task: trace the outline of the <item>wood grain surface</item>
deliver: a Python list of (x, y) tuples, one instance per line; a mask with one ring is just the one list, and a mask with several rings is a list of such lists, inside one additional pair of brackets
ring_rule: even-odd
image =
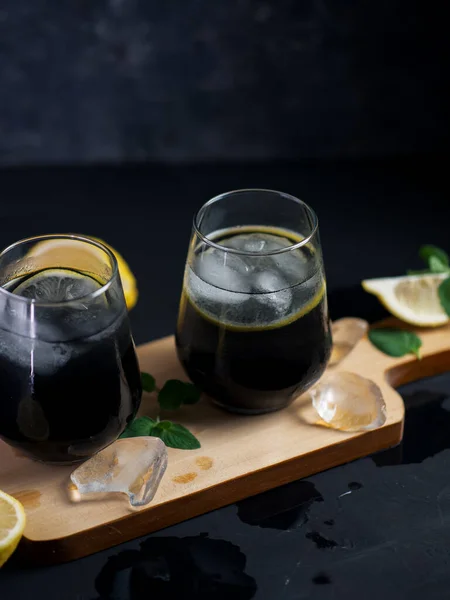
[[(448, 370), (450, 366), (450, 327), (419, 331), (423, 344), (421, 362), (410, 356), (398, 359), (386, 356), (374, 348), (366, 338), (362, 339), (350, 355), (333, 369), (354, 372), (371, 379), (381, 387), (387, 407), (387, 420), (382, 428), (364, 433), (347, 433), (334, 430), (319, 424), (308, 394), (300, 397), (288, 408), (272, 414), (256, 416), (241, 416), (228, 414), (203, 398), (198, 405), (184, 407), (176, 413), (176, 420), (187, 426), (201, 440), (202, 448), (194, 451), (169, 449), (169, 466), (153, 501), (147, 508), (131, 509), (125, 496), (118, 494), (75, 503), (68, 498), (69, 475), (73, 467), (51, 466), (32, 461), (0, 441), (0, 488), (22, 500), (27, 513), (27, 524), (20, 551), (34, 562), (54, 563), (75, 559), (190, 518), (283, 484), (398, 444), (402, 437), (404, 417), (404, 402), (392, 386)], [(153, 373), (161, 386), (167, 378), (185, 378), (176, 356), (173, 336), (138, 347), (141, 369)], [(155, 398), (144, 393), (140, 414), (155, 415)], [(382, 323), (392, 325), (395, 320)]]

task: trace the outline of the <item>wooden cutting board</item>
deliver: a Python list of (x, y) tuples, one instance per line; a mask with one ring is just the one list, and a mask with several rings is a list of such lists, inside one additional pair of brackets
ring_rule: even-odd
[[(289, 482), (398, 444), (402, 437), (404, 417), (404, 403), (393, 387), (410, 381), (442, 372), (450, 368), (450, 326), (434, 330), (420, 330), (423, 346), (423, 358), (420, 362), (410, 356), (399, 359), (389, 357), (376, 350), (366, 338), (362, 339), (350, 355), (334, 369), (354, 372), (371, 379), (381, 387), (387, 407), (387, 420), (382, 428), (364, 433), (344, 433), (320, 425), (307, 393), (289, 407), (273, 414), (254, 416), (229, 415), (204, 398), (198, 405), (181, 408), (175, 419), (186, 426), (201, 440), (202, 448), (194, 451), (169, 450), (169, 465), (155, 498), (147, 508), (131, 509), (125, 496), (119, 495), (76, 503), (70, 501), (68, 494), (69, 475), (73, 467), (50, 466), (35, 462), (21, 455), (4, 443), (0, 441), (0, 488), (21, 500), (27, 511), (27, 525), (19, 550), (34, 562), (56, 563), (78, 558), (179, 522)], [(169, 337), (138, 347), (141, 369), (152, 373), (161, 386), (167, 378), (185, 378), (176, 356), (173, 337)], [(155, 415), (155, 399), (144, 393), (140, 414)]]

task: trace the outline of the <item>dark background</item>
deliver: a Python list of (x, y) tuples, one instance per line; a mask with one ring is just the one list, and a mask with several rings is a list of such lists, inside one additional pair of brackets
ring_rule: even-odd
[(376, 299), (362, 291), (360, 281), (365, 278), (402, 275), (410, 268), (423, 268), (417, 252), (420, 244), (433, 243), (450, 251), (449, 234), (450, 215), (448, 165), (446, 157), (420, 157), (415, 158), (374, 160), (306, 161), (278, 164), (259, 163), (211, 165), (160, 165), (84, 167), (13, 168), (0, 172), (0, 185), (3, 208), (0, 212), (0, 236), (3, 247), (25, 237), (51, 232), (73, 232), (101, 237), (122, 253), (136, 276), (141, 296), (131, 316), (136, 343), (142, 343), (174, 332), (184, 266), (194, 212), (212, 196), (222, 191), (246, 187), (259, 187), (285, 190), (308, 201), (318, 214), (332, 319), (352, 314), (374, 320), (387, 314)]
[[(319, 215), (332, 319), (353, 315), (375, 320), (386, 315), (378, 301), (361, 290), (360, 279), (402, 274), (421, 265), (416, 252), (422, 243), (433, 243), (449, 250), (450, 196), (448, 158), (450, 94), (447, 90), (449, 60), (446, 3), (393, 0), (232, 0), (226, 1), (86, 0), (3, 0), (0, 9), (0, 247), (31, 235), (69, 231), (100, 236), (124, 254), (137, 278), (141, 298), (130, 316), (137, 344), (173, 333), (193, 212), (215, 194), (242, 187), (282, 189), (307, 201)], [(17, 553), (0, 572), (0, 600), (46, 598), (50, 600), (253, 599), (442, 600), (450, 588), (450, 422), (449, 375), (402, 389), (407, 409), (404, 443), (394, 450), (325, 472), (78, 561), (55, 567), (23, 566)]]
[[(330, 470), (80, 560), (56, 567), (23, 566), (17, 553), (0, 571), (0, 600), (116, 600), (250, 600), (444, 600), (450, 588), (450, 379), (449, 375), (403, 387), (407, 411), (404, 443), (396, 449)], [(308, 199), (319, 215), (332, 317), (355, 315), (375, 319), (386, 314), (375, 298), (361, 291), (361, 278), (400, 274), (421, 264), (416, 254), (420, 243), (432, 242), (449, 250), (450, 190), (447, 160), (421, 158), (412, 160), (313, 162), (278, 165), (168, 166), (14, 169), (0, 175), (3, 205), (0, 215), (0, 236), (4, 243), (41, 232), (75, 230), (104, 237), (124, 253), (137, 277), (141, 296), (130, 317), (138, 344), (173, 332), (193, 211), (216, 191), (251, 185), (283, 188)]]
[(0, 164), (84, 163), (112, 161), (183, 161), (382, 156), (448, 150), (449, 69), (447, 3), (412, 0), (167, 0), (3, 0), (0, 9)]

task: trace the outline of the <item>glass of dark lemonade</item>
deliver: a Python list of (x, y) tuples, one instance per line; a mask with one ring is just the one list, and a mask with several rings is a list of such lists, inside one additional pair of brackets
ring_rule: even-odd
[(50, 235), (20, 241), (0, 253), (0, 437), (9, 444), (42, 461), (54, 463), (72, 463), (84, 460), (115, 440), (134, 416), (139, 406), (141, 395), (140, 374), (116, 260), (113, 254), (103, 245), (89, 239), (70, 235)]
[(176, 333), (178, 355), (189, 377), (220, 406), (233, 412), (255, 414), (278, 410), (286, 406), (315, 383), (323, 373), (329, 360), (332, 343), (327, 305), (325, 277), (316, 215), (310, 207), (295, 197), (277, 191), (250, 189), (225, 193), (210, 200), (196, 213), (188, 254)]

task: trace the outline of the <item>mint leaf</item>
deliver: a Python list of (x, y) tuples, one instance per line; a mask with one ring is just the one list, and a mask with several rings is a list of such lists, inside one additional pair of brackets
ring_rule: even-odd
[(195, 436), (191, 433), (186, 428), (179, 424), (172, 423), (171, 421), (162, 421), (158, 423), (155, 423), (151, 430), (150, 435), (155, 437), (159, 437), (168, 447), (180, 449), (197, 449), (201, 447), (200, 443)]
[(158, 422), (148, 417), (144, 416), (136, 419), (131, 423), (127, 427), (119, 438), (127, 438), (145, 436), (159, 437), (168, 447), (182, 449), (197, 449), (201, 447), (200, 443), (192, 433), (180, 424), (176, 424), (166, 420)]
[(433, 245), (427, 244), (429, 245), (422, 245), (419, 250), (419, 256), (431, 267), (430, 262), (431, 258), (438, 259), (443, 266), (449, 267), (449, 258), (447, 253), (443, 250)]
[(171, 410), (175, 410), (179, 408), (183, 403), (182, 396), (179, 394), (180, 388), (179, 384), (183, 383), (176, 380), (170, 380), (165, 383), (163, 387), (160, 391), (158, 395), (158, 402), (162, 409)]
[(448, 273), (450, 270), (449, 266), (442, 261), (441, 259), (436, 256), (430, 256), (429, 261), (429, 266), (432, 273)]
[(152, 429), (156, 421), (148, 417), (144, 416), (139, 418), (135, 419), (128, 425), (124, 431), (120, 436), (120, 438), (125, 438), (145, 436), (149, 436)]
[(193, 384), (184, 382), (177, 380), (168, 380), (158, 394), (158, 401), (161, 407), (162, 408), (168, 410), (176, 410), (183, 404), (195, 404), (200, 398), (200, 391)]
[(143, 390), (144, 391), (150, 393), (156, 390), (156, 382), (154, 377), (150, 374), (145, 372), (141, 372), (141, 382)]
[(433, 245), (427, 244), (429, 245), (422, 245), (419, 250), (420, 257), (427, 263), (428, 267), (427, 269), (417, 270), (411, 270), (407, 271), (407, 275), (413, 275), (450, 273), (449, 255), (443, 250)]
[(423, 343), (416, 334), (405, 330), (384, 328), (370, 330), (368, 336), (372, 344), (378, 349), (389, 356), (398, 357), (411, 353), (420, 358), (419, 350)]
[(163, 421), (156, 421), (154, 427), (156, 427), (158, 431), (162, 430), (161, 431), (167, 430), (171, 428), (173, 424), (171, 421), (165, 420)]
[(442, 306), (446, 313), (450, 316), (450, 277), (448, 277), (439, 285), (438, 292), (440, 302)]
[(194, 384), (190, 383), (184, 383), (183, 398), (183, 404), (191, 405), (195, 404), (199, 401), (201, 397), (201, 393), (200, 389), (195, 386)]

